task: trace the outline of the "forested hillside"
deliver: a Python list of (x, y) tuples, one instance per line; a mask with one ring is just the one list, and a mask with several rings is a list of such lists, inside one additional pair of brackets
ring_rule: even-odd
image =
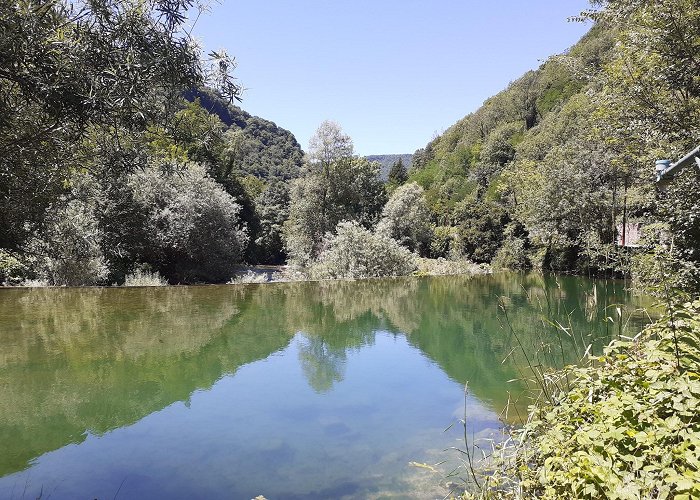
[(31, 1), (0, 4), (0, 165), (0, 282), (75, 285), (123, 283), (130, 275), (162, 277), (173, 283), (226, 281), (241, 261), (282, 261), (281, 224), (286, 217), (289, 197), (285, 181), (298, 175), (303, 153), (291, 133), (231, 105), (243, 92), (232, 74), (236, 63), (223, 52), (202, 55), (187, 24), (192, 2), (154, 0), (141, 4), (103, 0), (87, 3)]
[[(598, 25), (565, 54), (551, 58), (537, 69), (528, 72), (486, 102), (476, 111), (453, 125), (414, 155), (414, 167), (409, 178), (425, 188), (429, 204), (436, 214), (440, 239), (434, 241), (434, 251), (444, 253), (465, 253), (477, 261), (490, 262), (498, 254), (510, 268), (535, 266), (587, 270), (588, 266), (601, 265), (583, 256), (581, 251), (612, 243), (612, 191), (615, 180), (608, 160), (588, 136), (591, 131), (588, 124), (593, 108), (591, 93), (597, 86), (602, 64), (610, 58), (614, 35), (613, 29)], [(630, 206), (630, 213), (636, 213), (640, 207)]]
[(697, 7), (683, 1), (645, 2), (621, 1), (603, 2), (603, 9), (582, 14), (577, 20), (595, 22), (589, 33), (566, 53), (551, 58), (535, 70), (526, 73), (417, 152), (409, 179), (423, 186), (437, 223), (432, 249), (435, 254), (465, 254), (475, 260), (512, 268), (538, 268), (594, 273), (627, 274), (631, 269), (641, 275), (655, 272), (639, 250), (620, 249), (615, 243), (631, 222), (644, 223), (642, 245), (649, 251), (664, 238), (672, 238), (675, 267), (681, 281), (695, 281), (697, 274), (698, 225), (692, 213), (695, 206), (680, 186), (697, 185), (698, 177), (688, 172), (659, 203), (654, 190), (654, 159), (668, 158), (675, 160), (698, 145), (697, 45), (687, 28), (697, 17)]
[[(670, 275), (677, 286), (692, 287), (700, 284), (700, 202), (691, 195), (698, 186), (698, 171), (688, 169), (663, 193), (654, 186), (654, 160), (680, 157), (700, 143), (700, 68), (697, 30), (700, 9), (690, 0), (612, 0), (592, 3), (596, 8), (575, 20), (591, 23), (591, 30), (573, 48), (526, 73), (413, 155), (370, 157), (383, 160), (385, 165), (355, 155), (352, 140), (334, 122), (324, 122), (312, 138), (305, 156), (291, 133), (232, 104), (243, 92), (232, 74), (235, 64), (225, 53), (201, 54), (185, 26), (188, 3), (150, 0), (146, 6), (102, 0), (85, 4), (35, 1), (0, 4), (0, 198), (0, 283), (41, 283), (69, 285), (124, 283), (131, 276), (154, 276), (172, 283), (228, 281), (240, 263), (289, 263), (305, 277), (360, 277), (414, 273), (421, 257), (490, 263), (496, 268), (534, 268), (608, 275), (633, 275), (652, 282)], [(642, 224), (643, 239), (633, 248), (618, 246), (631, 224)]]
[(210, 113), (216, 115), (229, 130), (237, 134), (237, 146), (239, 153), (237, 160), (236, 172), (240, 174), (251, 174), (264, 179), (275, 177), (282, 179), (291, 179), (297, 177), (303, 161), (303, 153), (300, 146), (292, 133), (263, 118), (251, 115), (239, 107), (235, 106), (218, 96), (211, 90), (188, 91), (185, 96), (190, 101), (198, 100), (200, 105)]

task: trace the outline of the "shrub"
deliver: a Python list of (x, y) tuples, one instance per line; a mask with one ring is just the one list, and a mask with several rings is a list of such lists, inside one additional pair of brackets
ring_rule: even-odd
[(155, 164), (133, 174), (129, 181), (134, 193), (134, 201), (146, 212), (146, 240), (144, 244), (144, 260), (158, 269), (172, 282), (223, 281), (228, 279), (241, 259), (248, 240), (247, 232), (240, 218), (240, 205), (212, 179), (206, 175), (204, 168), (197, 164), (172, 164), (164, 162)]
[(476, 264), (466, 259), (452, 260), (441, 258), (434, 259), (420, 258), (417, 261), (417, 274), (422, 275), (448, 275), (471, 274), (482, 274), (488, 272), (488, 266), (483, 264)]
[(19, 286), (30, 288), (38, 288), (47, 287), (51, 286), (47, 280), (43, 279), (26, 279), (21, 282)]
[(129, 287), (161, 286), (167, 286), (168, 283), (157, 271), (153, 272), (146, 269), (142, 269), (138, 268), (132, 273), (126, 276), (124, 286)]
[(108, 269), (100, 246), (102, 235), (91, 206), (79, 199), (72, 199), (60, 208), (48, 214), (44, 228), (40, 235), (31, 239), (27, 246), (30, 253), (36, 256), (36, 269), (38, 277), (47, 280), (50, 285), (84, 286), (104, 283), (108, 274)]
[(21, 257), (17, 254), (4, 249), (0, 249), (0, 285), (16, 285), (22, 282), (29, 272), (27, 265), (23, 262)]
[(340, 222), (336, 228), (336, 234), (327, 237), (317, 263), (312, 266), (310, 273), (313, 278), (320, 279), (349, 278), (349, 279), (407, 275), (412, 273), (416, 267), (415, 257), (410, 251), (398, 244), (395, 240), (380, 234), (375, 234), (365, 229), (356, 222)]
[(251, 270), (247, 270), (245, 273), (237, 275), (231, 278), (226, 284), (237, 284), (260, 283), (266, 283), (269, 281), (267, 273), (257, 273)]
[(488, 480), (492, 488), (486, 490), (487, 496), (503, 496), (509, 491), (525, 498), (697, 498), (700, 494), (700, 422), (696, 416), (700, 400), (700, 299), (673, 309), (634, 339), (613, 341), (601, 356), (593, 358), (591, 366), (568, 369), (559, 376), (570, 383), (570, 387), (543, 405), (534, 407), (527, 424), (514, 434), (518, 443), (514, 455), (509, 455), (507, 447), (500, 450), (500, 470)]

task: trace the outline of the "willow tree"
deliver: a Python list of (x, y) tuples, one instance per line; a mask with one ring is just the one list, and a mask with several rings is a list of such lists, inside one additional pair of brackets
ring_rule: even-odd
[(229, 100), (238, 97), (240, 89), (230, 74), (234, 64), (226, 54), (213, 54), (205, 61), (190, 34), (188, 15), (194, 8), (194, 0), (94, 0), (87, 2), (70, 2), (66, 0), (23, 0), (15, 2), (0, 2), (0, 247), (15, 249), (40, 226), (47, 210), (66, 189), (72, 172), (89, 167), (94, 156), (110, 153), (109, 169), (120, 175), (133, 166), (133, 151), (127, 151), (135, 135), (142, 134), (152, 123), (166, 120), (183, 91), (207, 82), (216, 85)]

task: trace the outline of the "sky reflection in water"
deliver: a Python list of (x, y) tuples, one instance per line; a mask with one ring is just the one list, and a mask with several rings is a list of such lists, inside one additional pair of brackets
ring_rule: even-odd
[[(497, 297), (504, 297), (512, 324), (531, 359), (554, 365), (574, 360), (588, 342), (601, 347), (617, 330), (615, 325), (601, 321), (611, 312), (611, 304), (626, 304), (629, 329), (637, 331), (646, 316), (635, 311), (641, 302), (625, 292), (622, 283), (511, 274), (493, 276), (422, 278), (371, 281), (145, 289), (0, 290), (0, 440), (5, 450), (0, 456), (0, 498), (37, 497), (42, 490), (44, 498), (124, 498), (251, 498), (261, 493), (269, 498), (425, 498), (446, 493), (439, 477), (407, 465), (411, 461), (434, 463), (457, 456), (443, 449), (459, 445), (460, 428), (442, 431), (464, 413), (463, 386), (468, 381), (467, 411), (470, 433), (486, 437), (499, 430), (498, 416), (511, 394), (523, 394), (524, 384), (507, 382), (518, 377), (527, 365), (497, 306)], [(542, 316), (569, 321), (582, 336), (577, 342), (567, 337), (561, 345), (553, 331), (542, 325)]]

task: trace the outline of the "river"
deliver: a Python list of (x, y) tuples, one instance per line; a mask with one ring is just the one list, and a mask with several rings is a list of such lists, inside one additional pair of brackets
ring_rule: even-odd
[(249, 499), (261, 494), (270, 499), (381, 498), (439, 498), (447, 493), (444, 477), (409, 463), (444, 463), (436, 468), (446, 473), (458, 464), (462, 430), (459, 424), (444, 430), (466, 415), (469, 438), (480, 442), (499, 436), (504, 422), (517, 424), (529, 403), (528, 366), (535, 364), (555, 367), (578, 360), (588, 347), (598, 351), (615, 335), (636, 333), (648, 321), (642, 300), (626, 291), (622, 282), (526, 274), (489, 275), (307, 283), (150, 288), (0, 289), (0, 498), (104, 499), (197, 498)]

